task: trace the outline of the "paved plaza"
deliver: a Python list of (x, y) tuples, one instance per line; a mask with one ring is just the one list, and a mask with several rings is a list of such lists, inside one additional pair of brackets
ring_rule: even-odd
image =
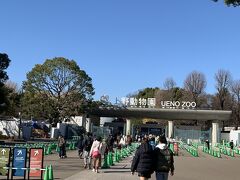
[[(191, 156), (185, 151), (181, 150), (179, 156), (175, 158), (175, 175), (168, 180), (240, 180), (239, 170), (240, 164), (240, 155), (233, 158), (231, 157), (224, 156), (220, 159), (215, 158), (208, 155), (200, 152), (200, 157), (195, 158)], [(54, 169), (54, 176), (56, 180), (64, 180), (62, 179), (71, 180), (137, 180), (138, 178), (137, 174), (131, 175), (130, 171), (130, 167), (132, 156), (125, 159), (119, 163), (109, 169), (102, 169), (98, 174), (88, 170), (83, 169), (83, 159), (79, 159), (77, 156), (77, 151), (68, 151), (68, 158), (64, 159), (59, 159), (57, 155), (51, 155), (45, 157), (45, 164), (52, 164)], [(155, 180), (154, 173), (151, 180)]]

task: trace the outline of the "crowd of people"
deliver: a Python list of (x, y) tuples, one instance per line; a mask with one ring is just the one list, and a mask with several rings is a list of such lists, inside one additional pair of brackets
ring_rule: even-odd
[[(145, 135), (146, 136), (140, 137), (136, 136), (135, 141), (139, 142), (140, 144), (135, 153), (131, 166), (131, 172), (133, 175), (136, 171), (141, 180), (148, 180), (155, 171), (157, 180), (167, 180), (169, 172), (172, 176), (174, 173), (174, 166), (173, 153), (168, 147), (167, 143), (167, 139), (163, 136), (158, 136), (156, 137), (150, 134), (149, 136)], [(103, 139), (99, 136), (94, 136), (90, 133), (86, 133), (85, 135), (81, 135), (77, 143), (78, 153), (79, 158), (83, 158), (84, 162), (84, 168), (92, 169), (93, 172), (99, 173), (99, 169), (101, 166), (101, 162), (102, 158), (110, 152), (114, 152), (114, 149), (120, 149), (131, 145), (132, 141), (132, 138), (129, 134), (128, 136), (120, 135), (112, 136), (111, 134), (105, 139)], [(66, 157), (66, 143), (63, 137), (60, 135), (58, 142), (60, 148), (59, 157), (62, 158)]]
[(117, 135), (119, 136), (113, 136), (110, 134), (107, 139), (103, 139), (99, 136), (94, 136), (90, 133), (86, 133), (86, 135), (80, 136), (80, 138), (77, 144), (78, 151), (78, 155), (79, 157), (84, 159), (84, 168), (92, 169), (93, 172), (99, 172), (99, 168), (101, 165), (101, 159), (110, 152), (114, 152), (114, 148), (120, 149), (129, 145), (131, 145), (132, 141), (132, 140), (131, 136)]

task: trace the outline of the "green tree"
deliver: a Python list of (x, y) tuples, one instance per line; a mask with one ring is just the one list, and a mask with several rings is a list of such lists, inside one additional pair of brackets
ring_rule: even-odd
[[(240, 5), (240, 0), (224, 0), (225, 4), (229, 6), (231, 6), (229, 5), (235, 6), (235, 7)], [(217, 2), (220, 0), (214, 0), (213, 1)]]
[(5, 111), (7, 106), (6, 107), (7, 103), (7, 90), (4, 86), (4, 83), (8, 78), (7, 72), (5, 71), (8, 67), (10, 63), (11, 60), (9, 59), (8, 55), (4, 53), (0, 53), (0, 113), (4, 112)]
[(159, 88), (155, 87), (157, 88), (146, 88), (142, 90), (139, 91), (137, 95), (137, 98), (151, 98), (155, 97), (155, 94), (158, 89), (159, 91)]
[(8, 78), (7, 72), (5, 71), (8, 67), (10, 63), (11, 60), (9, 59), (8, 55), (4, 53), (0, 53), (0, 85), (3, 86), (3, 84)]
[(48, 59), (42, 64), (37, 64), (27, 75), (27, 80), (23, 84), (24, 91), (23, 108), (25, 114), (29, 117), (42, 118), (46, 118), (50, 120), (50, 122), (55, 123), (64, 118), (72, 115), (76, 115), (84, 111), (84, 110), (92, 99), (92, 95), (94, 95), (94, 89), (92, 85), (92, 79), (87, 75), (85, 71), (80, 69), (80, 68), (74, 60), (70, 60), (60, 57), (52, 59)]

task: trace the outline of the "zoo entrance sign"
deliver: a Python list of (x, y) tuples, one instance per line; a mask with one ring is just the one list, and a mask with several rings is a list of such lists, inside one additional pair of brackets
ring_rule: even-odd
[[(145, 107), (151, 108), (155, 108), (156, 106), (156, 98), (145, 98), (123, 97), (121, 100), (122, 104), (128, 107), (132, 107), (147, 108)], [(196, 102), (184, 101), (160, 101), (160, 106), (161, 108), (170, 109), (195, 109), (197, 105)]]
[(161, 108), (172, 109), (195, 109), (197, 105), (196, 102), (184, 101), (161, 101)]

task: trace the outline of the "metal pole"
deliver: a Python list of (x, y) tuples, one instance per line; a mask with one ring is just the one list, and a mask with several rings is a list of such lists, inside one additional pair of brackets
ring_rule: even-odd
[(22, 138), (21, 137), (21, 128), (22, 124), (21, 117), (21, 112), (19, 112), (19, 126), (18, 135), (18, 139)]

